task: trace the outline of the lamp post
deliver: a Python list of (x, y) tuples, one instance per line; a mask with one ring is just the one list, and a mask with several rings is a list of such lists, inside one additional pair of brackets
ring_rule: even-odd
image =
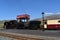
[(43, 25), (42, 29), (44, 32), (44, 12), (42, 12), (42, 19)]

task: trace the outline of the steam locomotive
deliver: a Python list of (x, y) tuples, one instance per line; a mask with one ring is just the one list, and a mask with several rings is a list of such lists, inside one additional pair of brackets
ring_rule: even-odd
[(4, 27), (2, 28), (7, 29), (39, 29), (40, 27), (40, 23), (42, 22), (38, 21), (30, 21), (30, 15), (26, 14), (22, 14), (24, 15), (17, 15), (16, 19), (18, 20), (14, 20), (6, 21), (4, 23)]

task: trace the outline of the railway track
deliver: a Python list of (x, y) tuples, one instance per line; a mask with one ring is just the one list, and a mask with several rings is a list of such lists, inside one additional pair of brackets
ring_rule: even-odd
[(5, 30), (7, 29), (4, 29), (0, 30), (0, 33), (2, 33), (2, 32), (11, 34), (11, 33), (16, 35), (20, 35), (28, 37), (37, 38), (41, 39), (39, 38), (44, 39), (51, 39), (49, 40), (53, 39), (56, 40), (60, 40), (60, 30), (47, 30), (43, 32), (44, 31), (38, 30), (23, 30), (11, 29)]

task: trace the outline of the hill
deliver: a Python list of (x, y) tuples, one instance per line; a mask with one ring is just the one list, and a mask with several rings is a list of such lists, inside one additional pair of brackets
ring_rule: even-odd
[[(49, 20), (60, 19), (60, 14), (53, 14), (55, 15), (46, 16), (43, 18)], [(33, 21), (36, 20), (34, 21), (39, 21), (43, 19), (41, 18), (35, 18), (37, 19), (33, 19)]]

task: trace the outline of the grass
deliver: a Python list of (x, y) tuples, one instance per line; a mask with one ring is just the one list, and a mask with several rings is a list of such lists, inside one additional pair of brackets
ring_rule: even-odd
[(3, 25), (5, 24), (1, 23), (0, 24), (0, 29), (3, 29)]

